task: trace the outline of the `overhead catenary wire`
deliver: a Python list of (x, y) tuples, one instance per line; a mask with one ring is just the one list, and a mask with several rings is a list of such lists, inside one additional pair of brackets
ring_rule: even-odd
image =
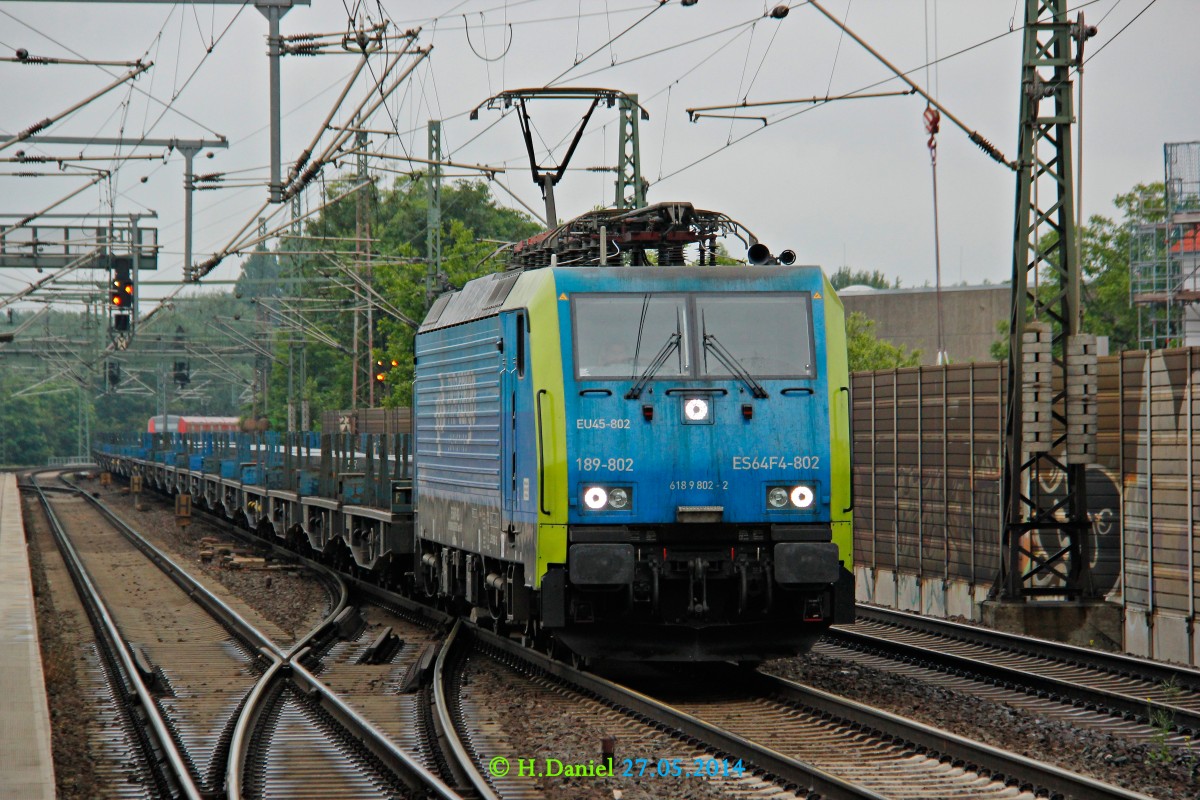
[[(169, 102), (161, 100), (135, 84), (135, 90), (154, 102), (163, 106), (184, 119), (200, 127), (209, 133), (218, 135), (216, 131), (208, 127), (198, 120), (174, 107), (174, 99)], [(0, 7), (0, 14), (10, 18), (15, 22), (45, 38), (49, 41), (80, 58), (87, 58), (82, 54), (51, 36), (20, 19), (4, 9)], [(114, 73), (102, 67), (97, 67), (110, 76), (115, 77)]]
[(152, 61), (144, 64), (140, 63), (135, 67), (106, 86), (72, 105), (66, 109), (29, 126), (6, 141), (0, 144), (0, 151), (29, 138), (35, 135), (56, 122), (87, 105), (112, 90), (133, 79), (153, 66)]
[(594, 56), (605, 49), (610, 48), (614, 43), (639, 26), (668, 4), (665, 2), (661, 2), (640, 18), (614, 36), (610, 36), (606, 42), (583, 58), (577, 61), (568, 68), (560, 73), (545, 84), (543, 88), (548, 88), (557, 84), (564, 77), (574, 71), (577, 66), (588, 61)]
[[(731, 143), (720, 146), (706, 153), (661, 177), (660, 182), (668, 180), (718, 155), (722, 152), (761, 132), (766, 127), (757, 127), (737, 138)], [(951, 53), (938, 59), (939, 63), (947, 61), (993, 43), (1023, 29), (1022, 27), (1000, 33)], [(771, 120), (771, 125), (777, 125), (812, 111), (821, 106), (814, 105), (781, 115)], [(861, 93), (893, 81), (901, 76), (895, 75), (862, 86), (845, 94)], [(905, 75), (924, 68), (924, 63), (910, 70)], [(1088, 0), (1081, 5), (1089, 5), (1102, 0)]]
[(1148, 3), (1111, 37), (1110, 37), (1089, 56), (1085, 59), (1084, 64), (1088, 63), (1113, 42), (1158, 1), (1156, 0), (1149, 0)]
[[(669, 91), (669, 86), (668, 88), (668, 103), (669, 101), (670, 96)], [(665, 144), (665, 139), (666, 137), (664, 132), (664, 146)], [(501, 6), (497, 6), (498, 9)], [(615, 14), (615, 9), (614, 12)], [(497, 121), (498, 123), (498, 120)], [(665, 147), (664, 148), (665, 150)]]
[(845, 24), (829, 12), (816, 0), (808, 0), (808, 4), (814, 8), (840, 28), (858, 44), (890, 70), (894, 75), (914, 89), (935, 108), (966, 133), (971, 140), (992, 158), (1014, 170), (1018, 170), (1018, 165), (1009, 159), (979, 133), (967, 125), (942, 105), (926, 91), (920, 87)]
[[(841, 48), (845, 35), (845, 31), (840, 31), (838, 40), (831, 66), (829, 79), (827, 83), (826, 95), (830, 94)], [(853, 0), (847, 0), (847, 4), (844, 19), (848, 23)]]

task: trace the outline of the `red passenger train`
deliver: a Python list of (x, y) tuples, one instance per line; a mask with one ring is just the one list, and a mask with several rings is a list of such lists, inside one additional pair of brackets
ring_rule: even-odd
[(241, 431), (239, 417), (156, 415), (149, 419), (147, 429), (149, 433), (185, 433)]

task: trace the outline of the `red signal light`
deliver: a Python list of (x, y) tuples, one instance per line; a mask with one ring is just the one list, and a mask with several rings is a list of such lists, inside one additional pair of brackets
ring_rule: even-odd
[(132, 306), (135, 293), (135, 285), (129, 267), (119, 266), (114, 269), (109, 296), (109, 303), (114, 307)]

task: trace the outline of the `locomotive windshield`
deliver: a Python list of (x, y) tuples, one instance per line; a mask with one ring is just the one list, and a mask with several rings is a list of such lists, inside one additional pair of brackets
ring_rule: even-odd
[(701, 337), (705, 344), (699, 366), (700, 375), (711, 377), (725, 377), (733, 373), (719, 356), (723, 347), (747, 373), (759, 377), (812, 377), (814, 373), (808, 296), (789, 295), (733, 295), (713, 296), (697, 295), (695, 300)]
[(670, 346), (667, 360), (651, 377), (699, 377), (724, 378), (733, 374), (717, 352), (732, 358), (733, 365), (757, 377), (815, 377), (809, 294), (805, 293), (773, 294), (692, 294), (576, 294), (572, 299), (576, 373), (582, 379), (637, 378), (678, 333), (678, 346)]
[(578, 375), (584, 378), (632, 378), (641, 374), (676, 333), (680, 334), (680, 346), (676, 347), (657, 373), (663, 376), (679, 376), (688, 373), (686, 297), (678, 295), (644, 294), (577, 297), (574, 306), (576, 354)]

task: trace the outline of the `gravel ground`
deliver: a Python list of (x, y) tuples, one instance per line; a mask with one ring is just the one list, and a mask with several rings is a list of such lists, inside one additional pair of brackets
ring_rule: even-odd
[(763, 670), (970, 738), (1163, 800), (1200, 800), (1200, 753), (1163, 745), (1135, 744), (1119, 737), (1078, 728), (965, 694), (894, 674), (811, 653), (805, 656), (768, 662)]
[[(98, 796), (95, 790), (96, 779), (88, 730), (91, 720), (91, 711), (80, 687), (77, 665), (82, 659), (82, 641), (90, 638), (87, 618), (81, 608), (60, 608), (55, 601), (54, 592), (73, 591), (41, 509), (36, 500), (24, 495), (23, 512), (29, 549), (34, 596), (36, 604), (38, 632), (52, 726), (52, 751), (55, 764), (56, 796), (61, 800), (95, 800)], [(53, 590), (47, 574), (54, 569), (59, 576)]]
[[(522, 779), (528, 795), (559, 800), (654, 800), (661, 797), (676, 800), (714, 800), (718, 798), (796, 798), (792, 794), (757, 780), (747, 771), (742, 778), (658, 777), (657, 760), (679, 758), (682, 770), (696, 767), (692, 759), (708, 755), (668, 735), (641, 724), (593, 700), (583, 698), (546, 680), (531, 680), (486, 657), (474, 656), (466, 666), (463, 695), (472, 699), (463, 705), (478, 705), (479, 725), (488, 730), (486, 752), (480, 752), (480, 740), (474, 744), (483, 763), (498, 755), (508, 758), (516, 771), (517, 758), (534, 759), (538, 769), (543, 769), (547, 758), (559, 759), (565, 764), (586, 764), (590, 761), (601, 762), (601, 740), (615, 735), (614, 777), (530, 777)], [(624, 759), (648, 759), (652, 762), (640, 778), (636, 765), (629, 777), (624, 776)]]
[[(94, 719), (90, 707), (92, 699), (81, 691), (79, 670), (83, 645), (92, 638), (89, 623), (76, 598), (38, 503), (25, 496), (23, 512), (27, 529), (40, 641), (52, 724), (52, 746), (55, 763), (56, 795), (61, 800), (94, 800), (108, 796), (98, 782), (88, 733)], [(142, 498), (146, 511), (135, 511), (130, 496), (115, 488), (101, 487), (98, 481), (82, 481), (82, 487), (98, 494), (120, 517), (185, 566), (219, 595), (224, 591), (236, 596), (293, 637), (309, 631), (325, 614), (331, 601), (325, 588), (306, 572), (232, 570), (201, 561), (199, 540), (208, 535), (240, 547), (231, 537), (198, 520), (184, 530), (176, 527), (173, 510), (151, 496)]]
[[(99, 498), (119, 517), (158, 547), (173, 556), (183, 558), (187, 569), (210, 586), (215, 581), (295, 638), (311, 630), (327, 613), (331, 601), (324, 587), (307, 571), (248, 570), (227, 569), (216, 561), (203, 561), (199, 552), (211, 546), (200, 542), (202, 538), (212, 537), (240, 551), (252, 549), (225, 532), (196, 517), (186, 529), (176, 525), (173, 508), (154, 494), (145, 494), (141, 499), (143, 511), (134, 510), (132, 497), (115, 484), (104, 488), (96, 481), (80, 481), (80, 487), (99, 494)], [(266, 547), (256, 554), (271, 558)]]

